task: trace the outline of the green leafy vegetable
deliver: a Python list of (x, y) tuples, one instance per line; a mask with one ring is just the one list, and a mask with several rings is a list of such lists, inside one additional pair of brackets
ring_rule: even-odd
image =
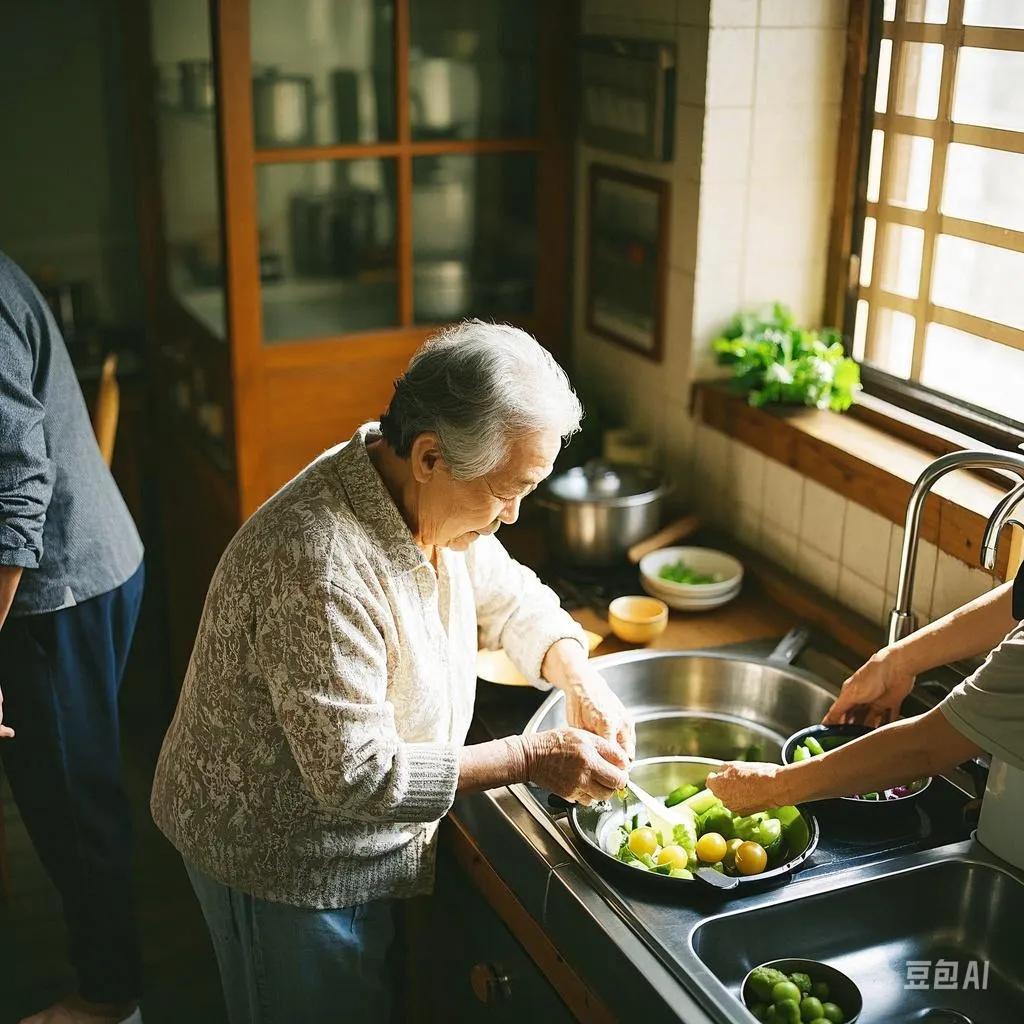
[(798, 327), (788, 307), (776, 302), (769, 313), (748, 312), (737, 315), (722, 336), (714, 340), (712, 346), (720, 364), (731, 366), (737, 388), (747, 395), (750, 404), (758, 407), (770, 404), (796, 404), (840, 411), (848, 410), (861, 386), (859, 366), (846, 356), (839, 331), (833, 328), (825, 328), (819, 331)]
[(659, 577), (675, 583), (690, 585), (700, 585), (720, 582), (720, 576), (700, 573), (689, 568), (682, 560), (665, 565), (660, 568), (658, 573)]

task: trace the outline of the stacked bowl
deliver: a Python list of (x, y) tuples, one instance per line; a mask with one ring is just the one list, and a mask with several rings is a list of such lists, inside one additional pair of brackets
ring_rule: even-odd
[[(709, 548), (693, 547), (667, 547), (648, 554), (640, 561), (641, 585), (648, 594), (661, 600), (675, 610), (696, 612), (708, 610), (722, 606), (737, 596), (742, 584), (743, 568), (740, 562), (729, 554)], [(690, 574), (711, 577), (712, 582), (678, 582), (662, 575), (663, 570), (683, 566)], [(676, 570), (675, 575), (689, 575)]]

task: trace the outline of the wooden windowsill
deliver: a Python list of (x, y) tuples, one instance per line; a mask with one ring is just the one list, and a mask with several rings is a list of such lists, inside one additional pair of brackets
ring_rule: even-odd
[[(811, 409), (755, 409), (722, 382), (698, 382), (693, 392), (697, 419), (902, 526), (914, 481), (939, 452), (906, 439), (922, 428), (918, 423), (893, 433), (883, 428), (880, 410), (863, 417)], [(921, 536), (945, 552), (973, 566), (978, 566), (981, 539), (988, 517), (1008, 486), (969, 472), (955, 472), (940, 480), (924, 504)], [(1000, 540), (995, 575), (1005, 580), (1011, 556), (1010, 530)], [(939, 438), (944, 451), (967, 446), (950, 437)]]

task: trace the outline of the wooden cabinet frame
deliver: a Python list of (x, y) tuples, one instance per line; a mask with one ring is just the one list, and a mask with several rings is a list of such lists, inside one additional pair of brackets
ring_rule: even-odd
[[(360, 421), (379, 413), (390, 394), (391, 381), (402, 371), (413, 351), (435, 327), (413, 322), (412, 162), (416, 156), (441, 154), (534, 153), (538, 155), (538, 255), (534, 314), (517, 320), (560, 357), (568, 356), (568, 265), (572, 176), (569, 120), (570, 62), (566, 60), (576, 23), (575, 3), (540, 4), (538, 135), (534, 138), (416, 142), (412, 139), (408, 98), (410, 0), (394, 0), (396, 139), (390, 142), (256, 149), (253, 130), (250, 4), (260, 0), (213, 0), (211, 11), (218, 97), (217, 131), (220, 151), (228, 329), (234, 409), (234, 453), (241, 516), (247, 515), (308, 458), (322, 448), (349, 436), (343, 429), (328, 438), (329, 424), (311, 425), (302, 382), (323, 386), (323, 374), (335, 374), (339, 385), (352, 374), (371, 390), (353, 397)], [(394, 159), (397, 172), (397, 268), (400, 323), (393, 328), (339, 336), (263, 344), (257, 220), (256, 167), (286, 162), (376, 158)]]

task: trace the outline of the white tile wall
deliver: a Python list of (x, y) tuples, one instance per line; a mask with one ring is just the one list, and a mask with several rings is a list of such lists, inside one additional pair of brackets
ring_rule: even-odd
[[(923, 622), (939, 616), (932, 615), (933, 594), (936, 575), (938, 548), (930, 542), (921, 540), (918, 545), (914, 586), (912, 597), (912, 608)], [(889, 556), (886, 577), (887, 607), (893, 607), (898, 578), (898, 574), (902, 553), (904, 530), (902, 526), (892, 525)]]
[(793, 470), (774, 460), (768, 460), (765, 472), (764, 503), (764, 519), (788, 532), (799, 535), (805, 478)]
[(834, 178), (840, 110), (838, 105), (811, 103), (798, 106), (757, 106), (754, 111), (750, 174), (752, 180), (768, 180), (776, 182), (831, 182)]
[(841, 561), (844, 567), (870, 583), (882, 594), (887, 582), (886, 572), (890, 555), (890, 544), (893, 525), (889, 520), (852, 501), (847, 503), (843, 532)]
[(792, 106), (809, 103), (834, 104), (841, 101), (845, 48), (845, 33), (843, 29), (801, 28), (761, 28), (758, 32), (756, 75), (757, 86), (755, 102), (759, 106)]
[(700, 196), (697, 250), (697, 266), (715, 266), (729, 262), (735, 258), (735, 254), (743, 249), (746, 227), (746, 182), (725, 183), (720, 181), (712, 187), (702, 181)]
[(712, 0), (710, 14), (710, 22), (713, 27), (743, 27), (756, 25), (758, 20), (758, 0)]
[(844, 27), (847, 23), (847, 0), (761, 0), (759, 21), (762, 26), (788, 27), (799, 26), (811, 26)]
[(842, 496), (812, 480), (806, 480), (804, 486), (800, 532), (803, 542), (836, 562), (840, 557), (847, 500)]
[(760, 266), (768, 262), (801, 263), (811, 255), (824, 254), (827, 250), (832, 202), (831, 189), (815, 183), (800, 182), (800, 188), (784, 188), (777, 179), (753, 180), (749, 187), (749, 222), (746, 252), (748, 264), (755, 262)]
[(858, 613), (873, 623), (880, 622), (885, 602), (885, 594), (883, 588), (876, 583), (865, 579), (850, 569), (845, 564), (840, 567), (837, 597), (840, 602)]
[(761, 537), (762, 521), (759, 512), (750, 506), (742, 502), (738, 502), (736, 506), (735, 522), (734, 527), (736, 535), (740, 542), (757, 551), (761, 545)]
[[(742, 269), (738, 262), (732, 261), (714, 265), (704, 262), (695, 276), (693, 286), (693, 341), (694, 353), (705, 358), (712, 366), (715, 362), (708, 348), (712, 342), (722, 331), (739, 309), (740, 301), (740, 276)], [(694, 380), (702, 379), (694, 373)], [(702, 371), (708, 368), (701, 366)]]
[(750, 172), (750, 155), (753, 114), (751, 107), (724, 107), (710, 112), (704, 125), (702, 162), (700, 166), (701, 181), (718, 183), (747, 182)]
[(839, 574), (839, 561), (828, 556), (804, 541), (798, 546), (797, 563), (798, 574), (827, 596), (833, 598), (837, 597)]
[(749, 514), (755, 515), (759, 518), (763, 515), (766, 465), (768, 461), (764, 455), (749, 446), (734, 442), (732, 469), (734, 473), (737, 498), (745, 507)]
[(707, 65), (707, 83), (705, 101), (709, 109), (720, 107), (749, 106), (753, 102), (757, 31), (752, 28), (713, 28), (709, 34)]
[(993, 578), (982, 570), (970, 567), (947, 553), (939, 550), (937, 559), (934, 590), (931, 611), (931, 618), (936, 619), (971, 601), (992, 588)]
[(809, 324), (821, 324), (824, 294), (825, 262), (787, 263), (747, 254), (743, 267), (741, 286), (742, 302), (745, 308), (759, 308), (780, 299), (790, 308), (799, 321)]
[(777, 525), (766, 518), (762, 518), (760, 548), (765, 556), (787, 571), (795, 574), (799, 571), (797, 563), (797, 553), (799, 545), (799, 540), (796, 532)]

